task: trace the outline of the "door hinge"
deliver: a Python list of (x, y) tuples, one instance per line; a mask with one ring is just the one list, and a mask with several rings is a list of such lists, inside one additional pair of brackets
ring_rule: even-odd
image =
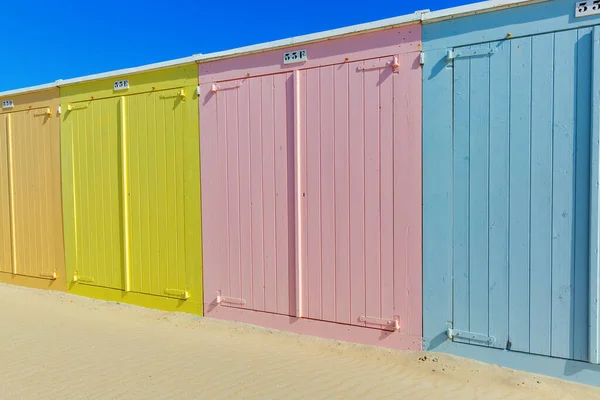
[(422, 67), (425, 63), (425, 53), (421, 51), (419, 57), (419, 62)]
[(491, 344), (495, 342), (495, 338), (493, 336), (489, 336), (482, 334), (465, 331), (455, 329), (448, 327), (447, 331), (447, 335), (450, 340), (454, 340), (456, 338), (472, 340), (479, 342)]
[(394, 56), (392, 60), (383, 62), (377, 61), (372, 62), (366, 61), (365, 64), (357, 67), (357, 71), (362, 71), (392, 67), (394, 73), (399, 72), (400, 65), (398, 56)]
[(385, 326), (394, 330), (395, 331), (400, 331), (400, 321), (399, 316), (395, 316), (391, 319), (380, 318), (374, 317), (369, 317), (364, 315), (360, 315), (358, 319), (359, 322), (363, 322), (367, 324), (372, 324)]
[(452, 49), (448, 49), (447, 52), (446, 59), (448, 62), (453, 60), (457, 58), (465, 58), (470, 57), (485, 56), (492, 55), (496, 53), (496, 48), (486, 48), (482, 49), (463, 50), (455, 51)]
[(166, 288), (164, 292), (167, 296), (181, 299), (185, 300), (189, 298), (190, 296), (188, 291), (186, 290), (170, 289)]
[(95, 279), (91, 277), (88, 277), (80, 276), (76, 274), (73, 278), (73, 282), (91, 283), (95, 282)]
[(225, 296), (222, 296), (220, 291), (218, 291), (217, 294), (216, 301), (219, 306), (223, 303), (236, 304), (240, 305), (244, 305), (246, 304), (246, 300), (244, 299)]
[(57, 278), (57, 273), (55, 272), (42, 272), (38, 275), (43, 278), (47, 278), (52, 280), (56, 280)]
[(215, 93), (220, 90), (223, 90), (236, 89), (242, 86), (240, 81), (232, 81), (234, 82), (213, 83), (212, 82), (211, 88), (211, 92)]

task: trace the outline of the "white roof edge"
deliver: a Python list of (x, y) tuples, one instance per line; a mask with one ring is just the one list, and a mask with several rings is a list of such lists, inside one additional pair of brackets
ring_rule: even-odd
[(52, 83), (0, 92), (0, 97), (13, 96), (57, 87), (61, 87), (74, 84), (79, 83), (132, 74), (160, 69), (180, 65), (191, 63), (195, 63), (195, 59), (192, 55), (187, 57), (150, 64), (142, 66), (122, 69), (75, 78), (68, 79), (64, 80), (60, 79)]
[(56, 86), (61, 87), (78, 83), (99, 80), (107, 78), (122, 76), (166, 68), (195, 62), (194, 56), (185, 57), (161, 62), (144, 65), (142, 66), (115, 70), (103, 73), (94, 74), (81, 77), (63, 80), (56, 80)]
[(550, 1), (551, 0), (488, 0), (470, 4), (444, 9), (423, 14), (422, 22), (425, 24), (434, 22), (477, 14), (495, 11), (495, 10), (521, 6), (531, 4)]
[(422, 11), (417, 11), (411, 14), (365, 23), (309, 34), (278, 40), (221, 51), (211, 53), (194, 55), (194, 59), (198, 62), (204, 62), (210, 60), (233, 57), (245, 54), (262, 52), (295, 45), (301, 45), (369, 31), (381, 29), (418, 22), (422, 20), (422, 15), (430, 10), (424, 10)]
[(47, 84), (43, 84), (29, 87), (11, 90), (0, 92), (0, 97), (3, 97), (19, 95), (32, 92), (40, 91), (53, 88), (56, 88), (56, 83), (49, 83)]

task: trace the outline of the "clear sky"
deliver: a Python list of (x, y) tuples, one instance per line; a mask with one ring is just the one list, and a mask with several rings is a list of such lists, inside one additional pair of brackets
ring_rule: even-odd
[(52, 1), (30, 0), (0, 0), (0, 91), (35, 85), (79, 76), (142, 65), (197, 54), (222, 50), (357, 24), (410, 13), (423, 9), (435, 10), (473, 2), (468, 0), (399, 0), (389, 1), (357, 0), (252, 1), (234, 0), (174, 0), (168, 1), (146, 0), (56, 0)]

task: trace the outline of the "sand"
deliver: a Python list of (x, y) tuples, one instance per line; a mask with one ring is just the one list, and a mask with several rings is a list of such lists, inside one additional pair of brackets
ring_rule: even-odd
[(600, 389), (502, 368), (444, 354), (394, 351), (327, 340), (177, 313), (169, 313), (53, 292), (36, 290), (0, 284), (0, 399), (311, 399), (600, 399)]

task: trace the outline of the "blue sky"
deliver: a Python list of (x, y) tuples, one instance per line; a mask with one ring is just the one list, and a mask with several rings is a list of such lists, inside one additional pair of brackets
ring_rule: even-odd
[(406, 14), (421, 9), (435, 10), (473, 2), (468, 0), (428, 0), (375, 2), (367, 0), (306, 0), (302, 2), (222, 0), (174, 0), (161, 2), (154, 0), (116, 0), (6, 1), (0, 5), (0, 28), (3, 36), (0, 42), (0, 91), (45, 83), (89, 74), (142, 65), (201, 53), (205, 53), (331, 29)]

